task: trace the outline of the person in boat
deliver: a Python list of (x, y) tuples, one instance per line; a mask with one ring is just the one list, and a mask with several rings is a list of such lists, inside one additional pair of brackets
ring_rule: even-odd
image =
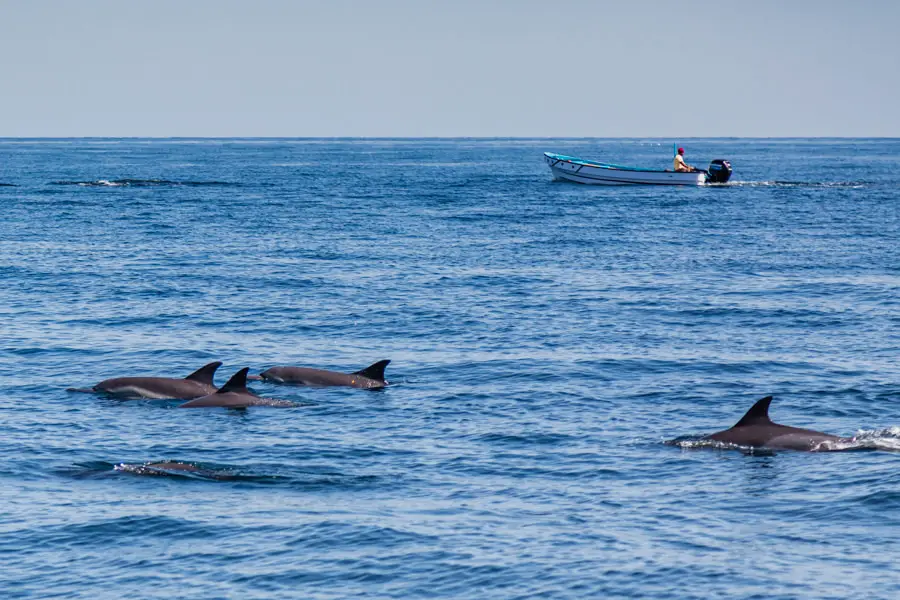
[(674, 171), (679, 172), (693, 172), (697, 170), (693, 166), (686, 164), (683, 158), (684, 150), (683, 146), (677, 149), (677, 153), (674, 159)]

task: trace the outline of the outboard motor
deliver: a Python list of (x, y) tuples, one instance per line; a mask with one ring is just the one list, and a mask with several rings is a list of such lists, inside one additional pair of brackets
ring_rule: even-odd
[(732, 173), (732, 169), (729, 161), (722, 159), (713, 159), (710, 164), (707, 171), (707, 183), (715, 183), (719, 184), (726, 183), (729, 179)]

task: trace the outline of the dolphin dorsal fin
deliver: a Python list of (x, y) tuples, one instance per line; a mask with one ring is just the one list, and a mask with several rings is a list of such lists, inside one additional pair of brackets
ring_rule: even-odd
[(385, 381), (384, 375), (385, 367), (392, 361), (388, 360), (381, 360), (359, 371), (352, 373), (353, 374), (379, 381)]
[(212, 386), (214, 386), (214, 375), (216, 371), (223, 363), (218, 361), (205, 365), (188, 376), (185, 379)]
[(247, 379), (247, 375), (249, 371), (249, 367), (245, 367), (233, 375), (224, 386), (223, 386), (215, 393), (220, 394), (232, 392), (243, 393), (250, 393), (246, 386)]
[(756, 402), (741, 419), (733, 427), (739, 427), (754, 424), (763, 424), (772, 423), (768, 415), (769, 406), (774, 397), (768, 396)]

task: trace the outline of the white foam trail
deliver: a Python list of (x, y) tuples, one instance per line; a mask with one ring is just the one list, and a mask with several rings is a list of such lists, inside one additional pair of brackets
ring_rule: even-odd
[(859, 182), (819, 182), (785, 181), (774, 180), (754, 181), (732, 180), (723, 184), (710, 184), (708, 185), (743, 187), (798, 187), (821, 188), (837, 188), (860, 189), (866, 187), (866, 184)]

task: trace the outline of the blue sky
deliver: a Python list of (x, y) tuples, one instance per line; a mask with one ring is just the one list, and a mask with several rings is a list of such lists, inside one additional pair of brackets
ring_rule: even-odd
[(81, 2), (0, 0), (0, 136), (574, 136), (578, 137), (807, 136), (900, 136), (900, 2), (888, 1), (727, 0), (644, 2), (492, 0), (328, 0), (308, 1), (102, 0)]

